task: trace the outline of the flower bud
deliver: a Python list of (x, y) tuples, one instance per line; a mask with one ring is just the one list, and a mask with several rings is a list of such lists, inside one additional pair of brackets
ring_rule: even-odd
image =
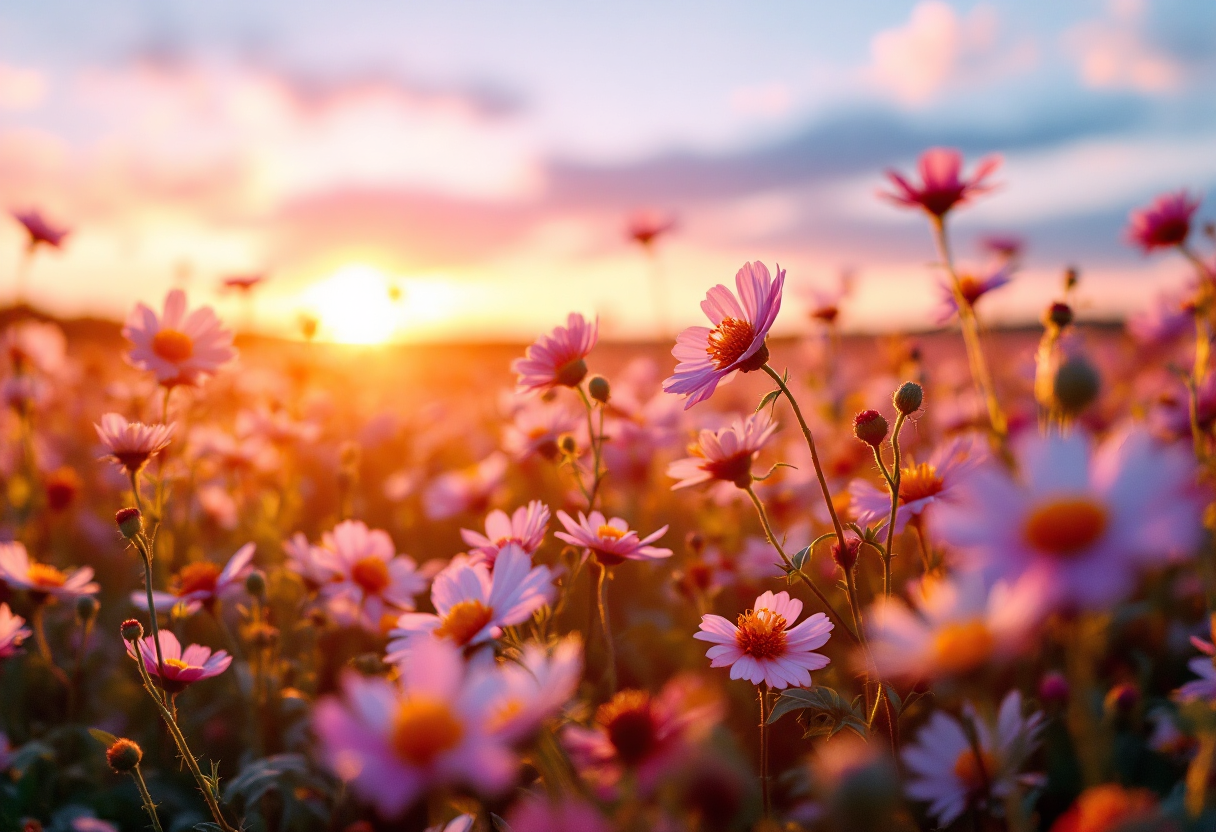
[(1063, 329), (1072, 323), (1074, 319), (1074, 314), (1072, 308), (1068, 304), (1061, 302), (1054, 302), (1044, 311), (1043, 320), (1045, 326), (1053, 326), (1059, 329)]
[(569, 387), (576, 387), (585, 377), (588, 369), (585, 361), (581, 358), (568, 362), (558, 368), (555, 376), (555, 380), (559, 385)]
[(851, 572), (857, 562), (861, 541), (858, 537), (848, 537), (843, 548), (839, 542), (833, 542), (831, 549), (832, 559), (845, 574)]
[(77, 617), (81, 623), (87, 624), (93, 621), (97, 614), (99, 607), (99, 603), (93, 596), (87, 595), (81, 595), (76, 602), (76, 613)]
[(596, 375), (591, 378), (588, 383), (588, 392), (591, 398), (598, 402), (605, 404), (609, 401), (610, 395), (610, 386), (608, 380), (602, 376)]
[(1062, 705), (1067, 702), (1071, 691), (1070, 686), (1063, 674), (1057, 671), (1050, 671), (1043, 676), (1039, 683), (1038, 690), (1039, 698), (1045, 703)]
[(569, 433), (563, 433), (558, 438), (557, 443), (559, 451), (568, 456), (573, 456), (577, 451), (577, 441), (573, 435)]
[(123, 537), (129, 540), (132, 539), (142, 532), (142, 516), (140, 510), (134, 507), (125, 507), (116, 512), (115, 521), (118, 528)]
[(1053, 392), (1056, 402), (1062, 411), (1069, 415), (1077, 415), (1097, 399), (1100, 389), (1100, 378), (1098, 372), (1088, 360), (1081, 356), (1073, 356), (1062, 363), (1058, 369), (1053, 384)]
[(107, 748), (106, 753), (107, 764), (117, 773), (125, 773), (134, 770), (140, 763), (142, 759), (142, 751), (139, 745), (130, 739), (120, 738)]
[(143, 629), (141, 624), (138, 620), (132, 619), (127, 619), (121, 624), (120, 631), (123, 639), (128, 642), (133, 642), (137, 641), (143, 637)]
[(1075, 266), (1071, 266), (1066, 269), (1064, 280), (1064, 287), (1065, 291), (1069, 291), (1076, 287), (1079, 282), (1079, 269)]
[(877, 448), (886, 436), (888, 431), (888, 424), (885, 418), (876, 410), (867, 410), (857, 414), (854, 420), (854, 433), (857, 438), (872, 447)]
[(255, 569), (246, 576), (245, 583), (246, 592), (250, 595), (260, 600), (265, 598), (266, 590), (266, 576), (263, 571)]
[(919, 410), (923, 401), (923, 388), (915, 382), (909, 381), (903, 383), (894, 394), (893, 401), (896, 408), (901, 414), (908, 416)]
[(1137, 687), (1130, 683), (1120, 683), (1109, 690), (1104, 700), (1104, 709), (1109, 716), (1126, 716), (1135, 711), (1141, 701), (1141, 694)]

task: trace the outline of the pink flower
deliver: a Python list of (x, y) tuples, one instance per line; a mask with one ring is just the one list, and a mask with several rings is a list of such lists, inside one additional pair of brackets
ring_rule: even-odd
[(561, 402), (530, 401), (515, 413), (513, 423), (505, 428), (503, 434), (503, 448), (517, 461), (523, 462), (537, 455), (552, 462), (559, 455), (558, 440), (564, 433), (581, 434), (586, 445), (584, 418)]
[(659, 237), (663, 236), (675, 228), (677, 224), (674, 216), (650, 210), (636, 212), (629, 220), (627, 230), (628, 237), (644, 247), (650, 247)]
[(20, 374), (32, 369), (44, 374), (54, 374), (63, 366), (66, 349), (66, 340), (62, 329), (54, 323), (26, 320), (11, 325), (4, 332), (2, 343), (15, 373)]
[[(251, 562), (256, 550), (256, 543), (250, 542), (241, 547), (229, 560), (223, 568), (208, 560), (201, 560), (189, 563), (176, 573), (170, 581), (172, 592), (153, 591), (153, 602), (159, 612), (167, 612), (181, 602), (189, 615), (203, 608), (212, 609), (216, 601), (229, 592), (243, 587), (244, 580), (252, 570)], [(148, 605), (146, 591), (132, 591), (130, 598), (132, 604), (146, 611)]]
[(888, 171), (887, 175), (897, 188), (897, 193), (881, 192), (882, 196), (906, 207), (919, 207), (935, 217), (942, 217), (956, 205), (963, 204), (972, 196), (990, 191), (994, 186), (983, 181), (999, 167), (1001, 160), (997, 155), (988, 156), (981, 161), (970, 179), (960, 179), (963, 159), (959, 151), (949, 148), (934, 147), (927, 150), (919, 157), (918, 168), (922, 182), (919, 187), (913, 185), (900, 174), (894, 171)]
[(554, 592), (552, 571), (546, 566), (532, 566), (531, 556), (514, 543), (508, 543), (498, 554), (492, 575), (486, 563), (471, 564), (467, 558), (458, 557), (435, 577), (430, 598), (438, 614), (406, 613), (397, 618), (397, 628), (390, 632), (388, 661), (399, 661), (413, 648), (420, 636), (431, 635), (462, 647), (479, 644), (501, 637), (503, 627), (524, 623), (538, 609), (552, 601)]
[(833, 626), (824, 613), (813, 614), (800, 624), (794, 625), (803, 608), (802, 602), (783, 591), (775, 595), (768, 590), (756, 599), (754, 607), (738, 617), (737, 626), (719, 615), (705, 614), (695, 639), (711, 642), (713, 646), (706, 652), (712, 667), (731, 667), (730, 678), (747, 680), (756, 686), (763, 682), (772, 688), (784, 688), (791, 685), (805, 687), (812, 685), (810, 671), (826, 667), (830, 659), (813, 651), (827, 643)]
[(53, 248), (60, 248), (64, 240), (70, 233), (70, 229), (55, 227), (49, 223), (37, 209), (31, 209), (24, 211), (15, 211), (11, 214), (26, 230), (28, 237), (27, 247), (31, 251), (41, 244)]
[(25, 619), (12, 613), (7, 603), (0, 603), (0, 659), (6, 659), (12, 657), (21, 646), (24, 640), (32, 635), (32, 631), (24, 626)]
[(725, 383), (737, 372), (751, 372), (763, 367), (769, 356), (766, 339), (780, 309), (785, 272), (779, 268), (775, 281), (762, 262), (744, 263), (735, 278), (738, 297), (721, 284), (709, 289), (700, 307), (715, 326), (711, 328), (696, 326), (687, 328), (679, 335), (672, 353), (679, 361), (674, 374), (664, 382), (663, 389), (667, 392), (687, 397), (685, 409), (709, 398), (719, 383)]
[(672, 550), (649, 545), (663, 536), (668, 529), (666, 525), (645, 538), (639, 538), (639, 533), (629, 528), (627, 522), (621, 518), (606, 519), (600, 511), (593, 511), (586, 517), (581, 511), (577, 522), (562, 510), (557, 515), (567, 532), (556, 532), (554, 536), (572, 545), (583, 547), (586, 555), (593, 554), (601, 565), (610, 566), (619, 564), (626, 560), (640, 560), (666, 558), (672, 556)]
[(526, 350), (524, 358), (514, 360), (512, 370), (518, 374), (517, 392), (536, 393), (562, 386), (575, 387), (583, 380), (587, 371), (585, 359), (596, 343), (598, 335), (598, 320), (590, 324), (579, 313), (569, 313), (566, 326), (558, 326), (549, 334), (543, 335)]
[(292, 537), (283, 542), (282, 546), (287, 559), (288, 568), (300, 576), (311, 590), (315, 590), (334, 579), (337, 575), (335, 561), (325, 550), (311, 544), (303, 533), (297, 531)]
[(430, 520), (442, 520), (467, 511), (483, 512), (502, 482), (508, 468), (508, 459), (502, 454), (496, 451), (474, 465), (464, 469), (445, 473), (435, 479), (426, 489), (423, 495), (424, 510)]
[(139, 473), (151, 458), (169, 445), (175, 428), (173, 424), (156, 424), (148, 425), (138, 422), (129, 422), (118, 413), (106, 413), (95, 427), (98, 436), (109, 452), (106, 458), (116, 463), (129, 474)]
[(154, 373), (159, 384), (168, 387), (179, 385), (199, 386), (205, 378), (236, 358), (232, 332), (223, 328), (213, 309), (205, 306), (188, 313), (186, 295), (181, 289), (173, 289), (166, 297), (163, 316), (158, 317), (152, 309), (141, 303), (136, 306), (123, 327), (122, 335), (134, 345), (127, 359), (136, 368)]
[(1210, 703), (1216, 701), (1216, 658), (1216, 647), (1213, 643), (1197, 637), (1191, 637), (1191, 644), (1205, 655), (1188, 660), (1188, 667), (1198, 678), (1182, 685), (1175, 693), (1175, 697), (1182, 702), (1202, 701)]
[(1189, 234), (1191, 218), (1199, 206), (1199, 199), (1194, 199), (1184, 190), (1158, 196), (1149, 206), (1132, 212), (1129, 217), (1129, 224), (1126, 232), (1129, 242), (1139, 246), (1147, 253), (1159, 248), (1178, 246), (1184, 244)]
[(373, 632), (382, 632), (392, 625), (400, 611), (415, 609), (414, 597), (426, 588), (427, 579), (408, 556), (398, 555), (392, 539), (383, 530), (371, 529), (363, 522), (349, 520), (338, 524), (332, 531), (324, 533), (319, 556), (323, 555), (334, 576), (320, 591), (330, 611), (343, 624), (356, 623)]
[(502, 510), (494, 510), (487, 515), (485, 522), (485, 535), (466, 529), (461, 529), (461, 536), (469, 548), (470, 561), (474, 563), (484, 561), (492, 568), (499, 552), (509, 544), (516, 544), (529, 555), (534, 554), (543, 542), (548, 529), (550, 510), (545, 504), (534, 499), (528, 505), (517, 508), (510, 517)]
[[(156, 647), (152, 635), (139, 640), (139, 653), (147, 671), (162, 688), (171, 694), (178, 694), (192, 683), (219, 675), (228, 668), (232, 660), (226, 651), (220, 650), (213, 654), (210, 648), (193, 643), (183, 650), (176, 636), (170, 631), (161, 629), (159, 633), (159, 641), (164, 667), (164, 676), (160, 676)], [(135, 644), (127, 642), (126, 647), (128, 655), (135, 659)]]
[(550, 654), (544, 646), (532, 641), (525, 645), (518, 659), (499, 664), (496, 679), (502, 690), (497, 711), (490, 716), (489, 727), (497, 734), (517, 743), (525, 740), (536, 732), (546, 720), (560, 713), (577, 692), (583, 665), (582, 640), (575, 634), (560, 640)]
[(1191, 301), (1192, 293), (1171, 292), (1158, 294), (1151, 304), (1137, 309), (1129, 314), (1126, 320), (1127, 331), (1140, 347), (1150, 348), (1164, 346), (1183, 336), (1192, 334), (1194, 329), (1194, 307)]
[[(980, 277), (966, 273), (959, 275), (959, 290), (968, 307), (974, 308), (978, 300), (986, 294), (1011, 282), (1013, 278), (1011, 267), (1007, 264), (984, 277)], [(958, 305), (953, 287), (947, 283), (940, 283), (941, 304), (936, 317), (938, 324), (944, 324), (953, 318), (958, 312)]]
[(51, 597), (69, 600), (85, 595), (95, 595), (99, 590), (99, 585), (92, 581), (94, 568), (85, 566), (66, 573), (48, 564), (31, 561), (24, 545), (20, 542), (0, 543), (0, 579), (15, 589), (24, 589), (40, 597)]
[[(939, 447), (930, 457), (928, 461), (901, 469), (899, 500), (896, 516), (895, 533), (901, 533), (908, 522), (940, 502), (957, 496), (956, 488), (966, 474), (987, 457), (987, 452), (970, 438), (956, 438)], [(885, 489), (879, 489), (866, 480), (854, 480), (849, 487), (850, 501), (858, 521), (868, 526), (876, 522), (888, 520), (890, 514), (890, 493)]]
[(715, 480), (734, 483), (741, 488), (747, 488), (752, 483), (751, 466), (756, 455), (778, 427), (761, 414), (754, 414), (734, 421), (730, 426), (715, 431), (701, 430), (697, 443), (688, 449), (692, 456), (671, 463), (667, 472), (668, 476), (680, 480), (671, 488), (675, 490)]
[(1007, 234), (991, 234), (982, 238), (980, 244), (983, 249), (1006, 261), (1010, 261), (1018, 259), (1025, 247), (1025, 241), (1018, 236)]
[(321, 746), (321, 755), (337, 776), (350, 784), (353, 791), (388, 817), (400, 815), (430, 788), (459, 784), (486, 796), (499, 794), (511, 784), (518, 762), (506, 739), (489, 729), (494, 714), (501, 709), (502, 688), (468, 672), (459, 650), (448, 642), (427, 639), (411, 652), (396, 683), (380, 677), (344, 676), (341, 697), (322, 698), (313, 712), (313, 727)]

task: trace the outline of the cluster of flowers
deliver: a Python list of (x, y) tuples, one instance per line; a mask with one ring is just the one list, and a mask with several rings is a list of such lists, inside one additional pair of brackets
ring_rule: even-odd
[[(646, 355), (608, 375), (591, 373), (599, 323), (574, 313), (513, 363), (515, 386), (493, 401), (414, 403), (425, 382), (373, 388), (288, 346), (238, 351), (215, 312), (171, 291), (161, 312), (139, 304), (126, 322), (126, 375), (103, 353), (72, 349), (56, 324), (22, 319), (5, 330), (3, 538), (0, 549), (1, 828), (91, 831), (122, 829), (427, 830), (1009, 829), (1015, 832), (1213, 828), (1216, 739), (1216, 569), (1211, 565), (1216, 384), (1209, 361), (1216, 263), (1198, 251), (1191, 230), (1198, 203), (1182, 192), (1133, 214), (1128, 238), (1146, 251), (1175, 250), (1193, 276), (1129, 323), (1124, 337), (1074, 323), (1075, 270), (1045, 310), (1039, 342), (983, 333), (981, 300), (1015, 277), (1022, 244), (1007, 237), (984, 241), (994, 264), (970, 271), (956, 265), (947, 230), (952, 213), (988, 190), (999, 160), (987, 159), (967, 178), (958, 152), (934, 148), (921, 157), (918, 181), (893, 173), (890, 199), (927, 217), (941, 269), (941, 323), (957, 323), (963, 350), (948, 332), (871, 351), (838, 332), (848, 290), (813, 294), (804, 344), (769, 339), (782, 308), (787, 272), (751, 261), (701, 303), (709, 324), (683, 330), (666, 380)], [(447, 367), (444, 389), (476, 390), (484, 367)]]

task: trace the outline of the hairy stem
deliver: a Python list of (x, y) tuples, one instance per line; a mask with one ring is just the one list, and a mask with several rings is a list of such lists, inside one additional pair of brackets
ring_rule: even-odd
[(163, 832), (156, 809), (156, 805), (153, 801), (139, 766), (137, 765), (131, 772), (133, 778), (136, 784), (141, 796), (143, 807), (150, 817), (155, 832)]

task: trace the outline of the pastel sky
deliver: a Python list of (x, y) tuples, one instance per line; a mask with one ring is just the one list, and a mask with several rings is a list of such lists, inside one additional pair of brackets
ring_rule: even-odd
[[(40, 255), (30, 274), (31, 299), (62, 314), (122, 317), (136, 299), (155, 303), (175, 284), (238, 320), (249, 311), (215, 289), (225, 275), (267, 271), (271, 277), (255, 301), (257, 326), (287, 332), (302, 311), (320, 315), (323, 334), (378, 333), (404, 339), (527, 337), (560, 321), (570, 309), (600, 315), (606, 333), (627, 338), (655, 332), (654, 275), (659, 274), (670, 326), (696, 322), (701, 294), (752, 258), (789, 269), (791, 312), (782, 316), (787, 332), (804, 325), (797, 309), (809, 288), (831, 289), (843, 269), (855, 271), (857, 289), (843, 321), (854, 329), (931, 325), (936, 298), (924, 220), (876, 198), (887, 167), (909, 168), (927, 145), (955, 145), (971, 157), (1001, 152), (1000, 190), (960, 215), (955, 236), (962, 260), (982, 266), (976, 241), (987, 232), (1015, 233), (1029, 241), (1024, 270), (1015, 284), (990, 298), (989, 317), (1013, 321), (1035, 317), (1069, 263), (1082, 268), (1085, 314), (1118, 314), (1187, 276), (1169, 255), (1147, 259), (1121, 240), (1127, 212), (1160, 191), (1187, 188), (1206, 198), (1202, 216), (1216, 219), (1216, 4), (1191, 0), (1022, 0), (1018, 2), (653, 2), (571, 3), (558, 0), (447, 0), (443, 2), (234, 0), (41, 0), (0, 10), (0, 207), (35, 207), (75, 229), (63, 252)], [(623, 233), (629, 216), (642, 208), (672, 214), (679, 222), (652, 262)], [(23, 245), (19, 226), (0, 223), (0, 293), (8, 300)]]

